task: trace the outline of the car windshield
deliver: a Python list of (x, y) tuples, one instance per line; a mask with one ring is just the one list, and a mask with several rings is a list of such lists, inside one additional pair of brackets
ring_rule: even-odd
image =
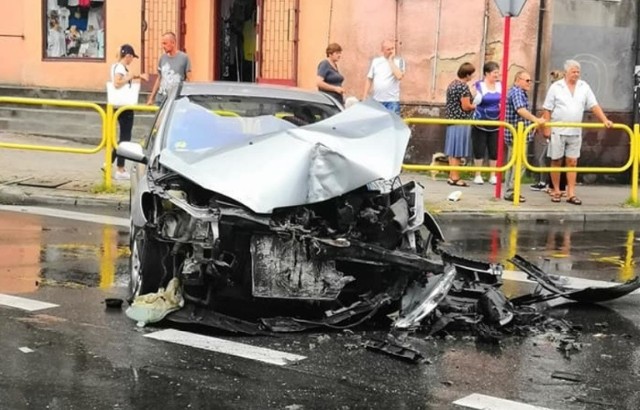
[(296, 100), (286, 100), (274, 98), (203, 95), (192, 95), (187, 97), (180, 97), (175, 101), (169, 124), (165, 147), (175, 151), (190, 151), (222, 147), (261, 135), (268, 134), (314, 123), (330, 117), (340, 111), (338, 107), (315, 102)]

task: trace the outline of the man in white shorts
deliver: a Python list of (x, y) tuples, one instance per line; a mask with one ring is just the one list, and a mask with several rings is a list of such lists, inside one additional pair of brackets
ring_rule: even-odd
[[(555, 122), (568, 122), (575, 123), (582, 122), (584, 111), (591, 110), (606, 127), (610, 128), (613, 124), (606, 116), (597, 101), (589, 85), (580, 79), (580, 64), (574, 60), (566, 60), (564, 67), (566, 73), (565, 78), (553, 83), (549, 89), (543, 105), (543, 118), (548, 121)], [(551, 132), (548, 153), (552, 167), (560, 167), (564, 158), (566, 167), (576, 167), (580, 156), (582, 138), (581, 133), (582, 128), (572, 128), (566, 127), (560, 128), (554, 127)], [(576, 172), (567, 172), (567, 203), (581, 206), (582, 202), (575, 194)], [(560, 183), (560, 172), (551, 172), (552, 189), (551, 198), (552, 202), (561, 202)]]

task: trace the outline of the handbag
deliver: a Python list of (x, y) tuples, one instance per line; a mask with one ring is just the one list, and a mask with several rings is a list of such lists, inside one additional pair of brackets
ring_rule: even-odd
[(106, 82), (107, 94), (107, 102), (115, 107), (118, 107), (128, 105), (137, 105), (139, 100), (140, 84), (139, 82), (130, 82), (117, 89), (112, 81)]

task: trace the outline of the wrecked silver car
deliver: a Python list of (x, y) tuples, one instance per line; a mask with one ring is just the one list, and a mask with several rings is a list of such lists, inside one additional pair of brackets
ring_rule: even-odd
[[(523, 316), (500, 292), (502, 266), (455, 256), (440, 246), (445, 240), (434, 218), (424, 210), (423, 187), (414, 182), (402, 183), (399, 176), (410, 133), (403, 121), (374, 102), (361, 102), (344, 111), (326, 95), (289, 88), (229, 83), (197, 84), (187, 83), (176, 89), (158, 113), (155, 125), (143, 145), (127, 142), (118, 145), (118, 154), (139, 164), (132, 174), (131, 220), (131, 299), (167, 288), (180, 295), (176, 303), (165, 310), (171, 320), (199, 323), (248, 334), (297, 331), (320, 326), (346, 328), (376, 317), (391, 318), (394, 330), (414, 329), (424, 322), (436, 330), (455, 322), (477, 325), (481, 322), (503, 327)], [(544, 288), (560, 297), (568, 294), (565, 288), (549, 285)], [(529, 274), (536, 280), (547, 281), (542, 275)], [(636, 280), (629, 288), (640, 286)]]

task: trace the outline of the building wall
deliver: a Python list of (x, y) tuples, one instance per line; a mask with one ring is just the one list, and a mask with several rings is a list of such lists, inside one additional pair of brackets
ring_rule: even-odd
[(215, 16), (215, 1), (190, 1), (184, 11), (185, 15), (184, 17), (187, 29), (184, 39), (184, 45), (187, 53), (190, 57), (192, 66), (191, 81), (212, 81), (214, 78), (214, 62), (215, 56), (214, 35), (216, 28), (214, 16)]
[[(104, 62), (75, 60), (76, 61), (54, 60), (43, 61), (43, 20), (43, 2), (39, 0), (4, 1), (3, 12), (0, 16), (0, 34), (9, 33), (23, 34), (25, 38), (0, 37), (0, 47), (9, 57), (0, 66), (0, 83), (28, 86), (44, 86), (75, 89), (90, 89), (95, 90), (104, 89), (109, 73), (109, 67), (113, 62), (121, 44), (130, 42), (136, 50), (140, 50), (141, 16), (141, 2), (129, 0), (106, 0), (106, 11), (105, 54), (106, 58)], [(140, 70), (140, 62), (136, 60), (132, 63), (134, 72)]]

